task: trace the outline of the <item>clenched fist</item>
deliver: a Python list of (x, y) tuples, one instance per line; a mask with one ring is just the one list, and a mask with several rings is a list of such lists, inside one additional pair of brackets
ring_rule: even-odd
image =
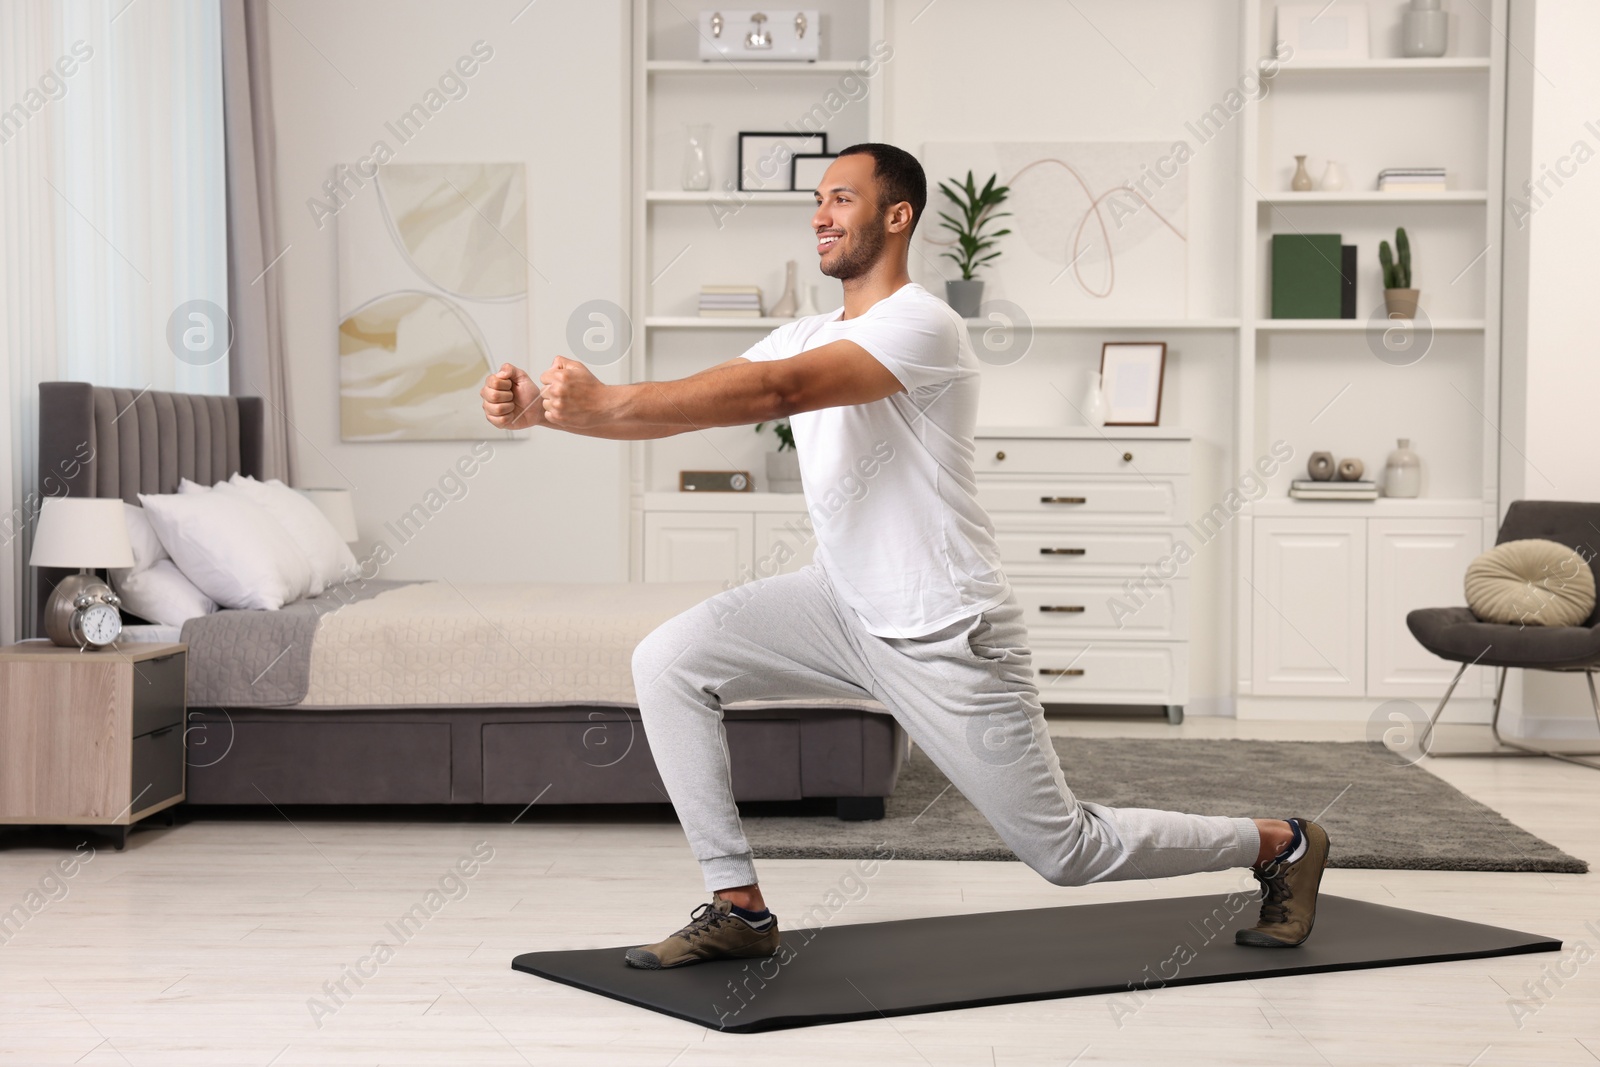
[(611, 403), (615, 387), (604, 385), (582, 362), (558, 355), (539, 379), (544, 387), (540, 393), (546, 425), (571, 430), (589, 429), (609, 422), (612, 418)]
[(486, 418), (494, 427), (511, 430), (522, 429), (545, 424), (544, 410), (539, 387), (526, 371), (507, 363), (489, 375), (480, 393)]

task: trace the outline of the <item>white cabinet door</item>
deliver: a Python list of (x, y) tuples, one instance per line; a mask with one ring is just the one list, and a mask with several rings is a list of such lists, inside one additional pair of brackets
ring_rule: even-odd
[[(1481, 552), (1482, 520), (1463, 518), (1415, 519), (1368, 519), (1367, 694), (1371, 696), (1438, 699), (1460, 665), (1428, 653), (1411, 634), (1404, 618), (1415, 608), (1465, 605), (1463, 581), (1468, 564)], [(1462, 680), (1458, 694), (1473, 696), (1482, 692), (1484, 668), (1472, 666)]]
[(1366, 519), (1305, 519), (1264, 517), (1256, 520), (1252, 559), (1253, 684), (1256, 695), (1362, 696), (1366, 681), (1365, 662)]
[(754, 579), (796, 571), (810, 563), (816, 548), (815, 534), (809, 515), (802, 511), (788, 513), (761, 512), (754, 515)]
[(708, 580), (742, 582), (751, 576), (754, 561), (753, 544), (753, 516), (749, 513), (646, 512), (645, 517), (645, 543), (644, 580), (650, 582), (696, 581)]

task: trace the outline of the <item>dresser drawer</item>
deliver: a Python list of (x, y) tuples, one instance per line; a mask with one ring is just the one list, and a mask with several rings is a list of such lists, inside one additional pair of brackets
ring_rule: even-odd
[(1190, 442), (1186, 440), (1153, 440), (1141, 438), (1117, 438), (1112, 430), (1105, 437), (1083, 438), (1034, 438), (978, 437), (975, 443), (975, 471), (980, 472), (1050, 473), (1125, 474), (1132, 476), (1189, 473)]
[(1084, 578), (1068, 579), (1030, 578), (1011, 582), (1032, 639), (1080, 638), (1164, 640), (1187, 639), (1188, 579), (1156, 580), (1133, 578), (1134, 590), (1130, 592), (1125, 578)]
[(1041, 703), (1082, 703), (1181, 704), (1187, 701), (1187, 645), (1180, 643), (1168, 644), (1068, 643), (1036, 642), (1031, 651)]
[(1003, 567), (1013, 576), (1032, 574), (1138, 574), (1145, 565), (1154, 566), (1176, 552), (1177, 527), (1123, 529), (1097, 528), (1067, 529), (1045, 525), (996, 522), (996, 539)]
[(1176, 523), (1187, 512), (1188, 478), (1183, 476), (1158, 475), (1145, 478), (1081, 477), (1076, 475), (1036, 476), (981, 475), (976, 478), (979, 504), (992, 515), (1043, 517), (1068, 521), (1110, 521), (1136, 523)]

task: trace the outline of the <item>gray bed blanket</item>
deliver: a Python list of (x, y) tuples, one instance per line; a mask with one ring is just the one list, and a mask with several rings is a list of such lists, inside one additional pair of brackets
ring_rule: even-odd
[(309, 690), (312, 641), (320, 618), (347, 604), (413, 583), (395, 580), (372, 580), (339, 584), (318, 597), (304, 598), (275, 611), (251, 610), (222, 610), (184, 622), (180, 638), (187, 646), (187, 704), (191, 707), (278, 707), (299, 704)]

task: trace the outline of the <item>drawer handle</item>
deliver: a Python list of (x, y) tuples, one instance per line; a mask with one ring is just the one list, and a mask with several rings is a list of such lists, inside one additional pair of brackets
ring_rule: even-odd
[(1042, 675), (1057, 676), (1082, 676), (1085, 672), (1083, 668), (1041, 668), (1038, 673)]
[(1053, 496), (1042, 496), (1039, 501), (1043, 504), (1082, 504), (1086, 503), (1086, 497)]
[(996, 452), (995, 457), (996, 461), (1004, 461), (1006, 458), (1006, 453), (1002, 450)]
[(1039, 550), (1041, 555), (1083, 555), (1087, 551), (1083, 548), (1061, 548), (1043, 547)]
[(1133, 454), (1130, 452), (1123, 452), (1122, 457), (1123, 461), (1127, 462), (1131, 462), (1133, 459)]
[(1074, 605), (1041, 605), (1039, 609), (1041, 612), (1052, 613), (1081, 613), (1086, 610), (1084, 606)]

